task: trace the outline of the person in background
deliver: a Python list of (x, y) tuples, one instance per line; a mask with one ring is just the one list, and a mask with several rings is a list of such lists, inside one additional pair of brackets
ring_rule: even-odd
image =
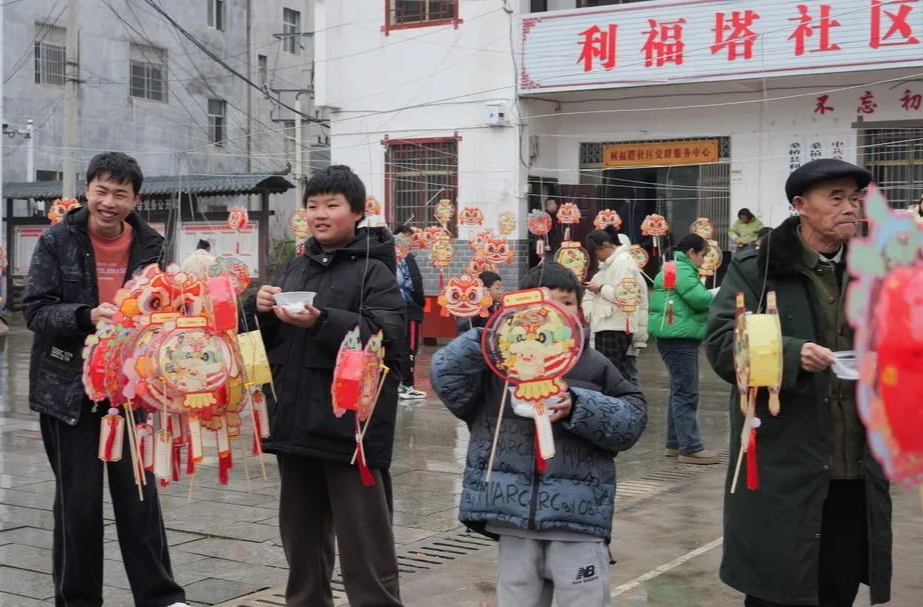
[[(406, 352), (400, 371), (402, 380), (399, 390), (399, 399), (404, 400), (426, 399), (426, 393), (415, 388), (415, 360), (418, 352), (422, 322), (424, 318), (425, 296), (422, 275), (415, 257), (411, 251), (402, 261), (398, 262), (396, 276), (407, 310), (407, 321), (405, 346)], [(402, 234), (410, 238), (414, 235), (410, 226), (402, 225), (395, 230), (395, 234)]]
[(552, 224), (551, 229), (547, 235), (547, 243), (545, 257), (548, 259), (553, 260), (556, 253), (560, 247), (563, 240), (564, 227), (558, 220), (557, 215), (559, 208), (557, 201), (552, 198), (548, 198), (545, 202), (545, 211), (551, 216)]
[[(490, 370), (481, 351), (482, 329), (469, 330), (434, 355), (430, 372), (432, 386), (449, 411), (467, 424), (470, 432), (458, 517), (469, 529), (499, 540), (497, 603), (498, 607), (550, 607), (553, 599), (559, 607), (607, 607), (611, 605), (608, 542), (611, 538), (616, 484), (615, 455), (635, 445), (647, 423), (647, 406), (643, 395), (599, 352), (585, 347), (576, 365), (564, 377), (569, 389), (547, 401), (558, 456), (547, 460), (544, 473), (537, 470), (533, 419), (521, 416), (507, 403), (502, 418), (503, 445), (497, 452), (490, 484), (483, 481), (505, 386), (504, 380)], [(559, 264), (548, 262), (529, 271), (520, 285), (523, 289), (544, 287), (567, 314), (578, 320), (581, 287), (574, 273)]]
[(488, 311), (489, 317), (476, 316), (471, 318), (458, 318), (456, 323), (457, 325), (457, 334), (459, 335), (473, 328), (484, 327), (492, 314), (499, 308), (504, 292), (500, 275), (491, 271), (486, 271), (479, 274), (478, 277), (487, 289), (492, 299), (492, 304)]
[(736, 245), (736, 254), (740, 254), (755, 247), (759, 232), (763, 227), (762, 222), (752, 214), (750, 210), (746, 208), (742, 208), (738, 213), (738, 218), (729, 231), (730, 240)]
[(734, 495), (724, 492), (722, 581), (746, 595), (745, 607), (785, 607), (794, 605), (853, 606), (862, 583), (870, 585), (870, 596), (859, 604), (888, 603), (892, 571), (892, 506), (889, 483), (872, 451), (856, 405), (856, 382), (839, 379), (831, 370), (835, 352), (854, 349), (854, 329), (846, 322), (849, 241), (855, 237), (865, 188), (873, 177), (867, 170), (837, 159), (817, 159), (802, 166), (789, 176), (784, 191), (797, 213), (775, 228), (759, 251), (740, 256), (731, 263), (721, 292), (713, 303), (705, 340), (705, 351), (715, 372), (732, 386), (729, 397), (731, 452), (726, 487), (731, 484), (745, 418), (739, 408), (734, 359), (736, 293), (743, 292), (747, 312), (764, 313), (765, 293), (776, 291), (781, 334), (782, 372), (779, 416), (769, 414), (767, 390), (758, 390), (755, 415), (762, 421), (756, 435), (760, 489), (748, 491), (741, 482)]
[[(604, 229), (591, 232), (586, 239), (586, 249), (597, 258), (599, 270), (586, 285), (582, 305), (584, 316), (589, 324), (594, 348), (606, 356), (627, 379), (631, 374), (627, 362), (628, 351), (646, 347), (648, 335), (648, 299), (647, 284), (631, 254), (631, 243), (627, 236), (618, 233), (617, 229), (610, 225)], [(626, 280), (633, 280), (640, 292), (640, 301), (633, 312), (624, 311), (616, 302), (617, 289)]]
[(197, 249), (184, 260), (181, 266), (182, 271), (196, 275), (199, 279), (206, 279), (209, 274), (209, 270), (216, 262), (216, 258), (210, 253), (211, 245), (207, 240), (201, 239), (198, 242)]
[(718, 457), (704, 448), (697, 423), (699, 346), (704, 338), (709, 309), (713, 296), (701, 282), (698, 270), (705, 258), (707, 243), (700, 235), (690, 234), (680, 240), (675, 249), (676, 286), (670, 289), (665, 288), (663, 267), (655, 278), (651, 297), (649, 330), (657, 339), (657, 345), (670, 377), (670, 391), (665, 456), (678, 457), (681, 463), (694, 464), (718, 464)]
[(59, 606), (99, 606), (103, 605), (104, 556), (104, 475), (108, 475), (108, 485), (118, 533), (118, 542), (135, 605), (146, 607), (186, 607), (183, 590), (174, 579), (154, 475), (147, 471), (142, 502), (136, 489), (132, 460), (127, 454), (119, 461), (103, 463), (99, 458), (100, 425), (109, 403), (95, 404), (86, 396), (82, 382), (82, 352), (86, 338), (95, 332), (96, 324), (117, 314), (114, 298), (129, 276), (149, 265), (162, 262), (164, 238), (135, 212), (144, 176), (136, 160), (120, 152), (106, 152), (92, 158), (86, 174), (86, 205), (68, 212), (62, 221), (46, 230), (39, 239), (31, 261), (23, 303), (27, 326), (34, 334), (29, 375), (29, 404), (38, 413), (44, 447), (55, 478), (52, 566), (55, 602)]

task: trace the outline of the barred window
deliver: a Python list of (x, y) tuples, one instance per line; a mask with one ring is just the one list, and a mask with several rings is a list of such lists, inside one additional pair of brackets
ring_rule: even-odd
[(130, 72), (130, 96), (162, 102), (167, 102), (167, 85), (166, 78), (167, 50), (151, 46), (131, 43)]
[(227, 134), (226, 129), (226, 101), (219, 99), (208, 99), (208, 121), (210, 141), (217, 146), (222, 146)]
[(389, 8), (391, 25), (414, 24), (426, 24), (432, 22), (440, 22), (457, 19), (458, 0), (391, 0)]
[(386, 153), (386, 199), (392, 224), (430, 225), (436, 222), (433, 213), (434, 203), (443, 198), (456, 202), (458, 192), (458, 144), (455, 138), (448, 139), (396, 140), (388, 142)]
[(66, 33), (66, 28), (36, 22), (35, 27), (36, 31), (34, 47), (35, 67), (35, 83), (59, 86), (65, 85)]
[(872, 173), (874, 181), (887, 198), (891, 206), (897, 208), (906, 208), (918, 202), (923, 194), (923, 128), (888, 128), (886, 129), (868, 129), (861, 131), (860, 164)]
[(301, 12), (286, 8), (283, 8), (283, 50), (288, 53), (295, 54), (300, 54), (301, 42)]

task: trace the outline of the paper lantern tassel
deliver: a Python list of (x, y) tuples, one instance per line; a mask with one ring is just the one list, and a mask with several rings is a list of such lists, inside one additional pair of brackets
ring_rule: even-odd
[(535, 455), (536, 463), (536, 468), (538, 472), (543, 473), (547, 471), (547, 463), (541, 455), (538, 436), (536, 431), (534, 446)]
[(357, 464), (359, 469), (361, 481), (364, 486), (371, 486), (375, 485), (374, 479), (368, 467), (365, 456), (363, 444), (362, 443), (360, 421), (357, 414), (355, 417), (355, 435), (358, 448), (358, 453)]
[(110, 408), (107, 415), (102, 418), (99, 457), (100, 461), (109, 462), (121, 461), (122, 455), (124, 420), (119, 414), (118, 409), (114, 408)]
[(759, 489), (759, 474), (757, 462), (756, 442), (757, 434), (757, 429), (759, 426), (759, 419), (754, 417), (751, 427), (749, 437), (746, 457), (747, 459), (747, 479), (746, 477), (747, 488), (752, 491)]

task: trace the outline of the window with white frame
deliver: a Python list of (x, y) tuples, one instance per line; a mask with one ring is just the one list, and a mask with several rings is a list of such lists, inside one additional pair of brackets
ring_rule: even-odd
[(301, 12), (286, 8), (283, 8), (283, 51), (293, 54), (300, 54), (301, 42)]
[(65, 64), (66, 32), (65, 28), (49, 24), (35, 23), (35, 31), (34, 56), (35, 62), (35, 83), (59, 86), (65, 85)]
[(136, 43), (132, 43), (130, 51), (130, 95), (133, 97), (165, 102), (167, 101), (167, 81), (166, 77), (167, 65), (167, 53), (166, 49)]
[(226, 127), (226, 101), (219, 99), (208, 99), (208, 124), (210, 141), (218, 146), (222, 146), (227, 134)]
[(226, 4), (225, 0), (206, 0), (208, 7), (208, 26), (220, 31), (224, 31), (226, 24)]

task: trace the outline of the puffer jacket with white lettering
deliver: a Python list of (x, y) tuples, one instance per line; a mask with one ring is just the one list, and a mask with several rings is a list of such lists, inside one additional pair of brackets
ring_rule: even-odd
[(490, 371), (481, 352), (480, 340), (482, 329), (474, 329), (465, 333), (434, 355), (431, 364), (431, 381), (434, 389), (452, 413), (469, 424), (470, 438), (458, 518), (471, 529), (484, 534), (487, 522), (497, 522), (533, 531), (564, 530), (610, 539), (616, 484), (615, 454), (631, 447), (638, 440), (647, 423), (646, 403), (642, 393), (622, 377), (612, 363), (595, 350), (585, 349), (576, 366), (565, 376), (573, 402), (570, 415), (553, 426), (556, 456), (547, 461), (547, 471), (537, 472), (533, 419), (515, 416), (507, 401), (490, 483), (485, 483), (485, 474), (504, 385), (504, 381)]

